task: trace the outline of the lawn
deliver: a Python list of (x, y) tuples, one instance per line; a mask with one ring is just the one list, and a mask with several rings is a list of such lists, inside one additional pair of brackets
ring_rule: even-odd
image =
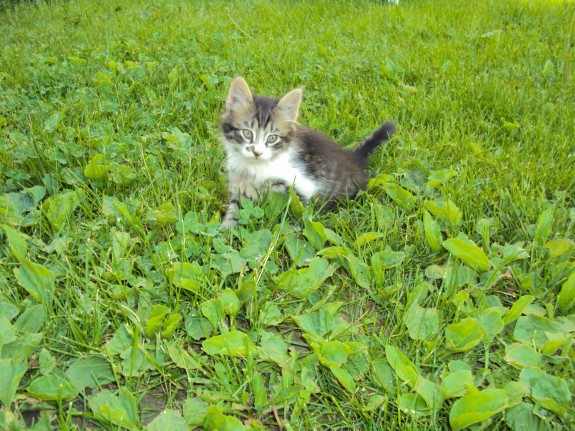
[[(269, 430), (530, 429), (573, 429), (575, 425), (575, 152), (574, 3), (556, 0), (402, 1), (396, 6), (379, 1), (60, 0), (49, 2), (0, 2), (0, 430), (48, 430)], [(372, 180), (366, 192), (328, 212), (315, 203), (304, 207), (295, 195), (270, 195), (260, 202), (243, 202), (238, 229), (224, 233), (217, 228), (226, 203), (226, 182), (217, 123), (230, 80), (242, 74), (256, 93), (279, 96), (298, 85), (304, 88), (301, 122), (333, 136), (341, 145), (355, 145), (388, 118), (397, 122), (398, 134), (371, 159)]]

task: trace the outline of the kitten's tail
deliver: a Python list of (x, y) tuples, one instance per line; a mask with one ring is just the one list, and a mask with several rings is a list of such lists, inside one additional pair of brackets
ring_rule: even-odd
[(391, 122), (386, 122), (379, 128), (356, 149), (354, 150), (354, 154), (361, 160), (367, 160), (367, 159), (373, 151), (375, 151), (380, 144), (386, 141), (394, 134), (395, 130), (395, 125)]

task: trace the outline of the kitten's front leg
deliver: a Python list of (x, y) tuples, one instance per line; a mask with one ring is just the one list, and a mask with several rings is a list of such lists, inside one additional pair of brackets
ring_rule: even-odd
[(245, 198), (253, 200), (257, 200), (258, 194), (256, 187), (252, 183), (241, 177), (234, 177), (230, 177), (229, 198), (227, 209), (221, 225), (222, 228), (227, 229), (237, 225), (239, 220), (240, 200), (241, 198)]
[(286, 182), (284, 181), (278, 180), (274, 180), (269, 183), (269, 190), (272, 192), (283, 193), (287, 193), (289, 188)]
[(230, 187), (228, 204), (221, 226), (224, 229), (228, 229), (233, 227), (238, 224), (239, 218), (240, 193), (238, 189)]

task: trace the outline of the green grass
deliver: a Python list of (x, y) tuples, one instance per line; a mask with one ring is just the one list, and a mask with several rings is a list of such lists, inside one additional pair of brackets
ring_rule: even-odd
[[(303, 429), (456, 429), (477, 422), (490, 429), (571, 429), (573, 425), (575, 298), (575, 153), (574, 4), (557, 1), (405, 1), (394, 7), (375, 1), (78, 1), (5, 5), (0, 15), (0, 414), (0, 429), (79, 429), (143, 429), (162, 410), (169, 409), (147, 429)], [(242, 210), (242, 227), (229, 234), (216, 232), (226, 197), (217, 122), (230, 79), (242, 74), (257, 93), (279, 96), (297, 85), (305, 88), (301, 122), (324, 131), (346, 146), (360, 141), (387, 118), (397, 121), (398, 135), (373, 157), (370, 168), (376, 178), (368, 191), (332, 212), (298, 208), (298, 201), (277, 195)]]

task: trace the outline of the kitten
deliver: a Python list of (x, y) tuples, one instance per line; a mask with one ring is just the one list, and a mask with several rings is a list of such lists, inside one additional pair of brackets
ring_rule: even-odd
[(354, 151), (345, 150), (328, 137), (316, 131), (299, 125), (297, 121), (302, 95), (302, 89), (294, 89), (279, 100), (273, 98), (253, 95), (244, 79), (237, 77), (232, 81), (220, 125), (225, 152), (229, 179), (229, 203), (221, 227), (226, 228), (234, 226), (238, 220), (240, 197), (255, 199), (268, 190), (285, 192), (292, 185), (304, 203), (316, 195), (331, 200), (343, 197), (353, 197), (358, 191), (366, 186), (368, 180), (367, 167), (369, 155), (384, 141), (388, 140), (394, 132), (394, 124), (387, 122), (378, 129)]

